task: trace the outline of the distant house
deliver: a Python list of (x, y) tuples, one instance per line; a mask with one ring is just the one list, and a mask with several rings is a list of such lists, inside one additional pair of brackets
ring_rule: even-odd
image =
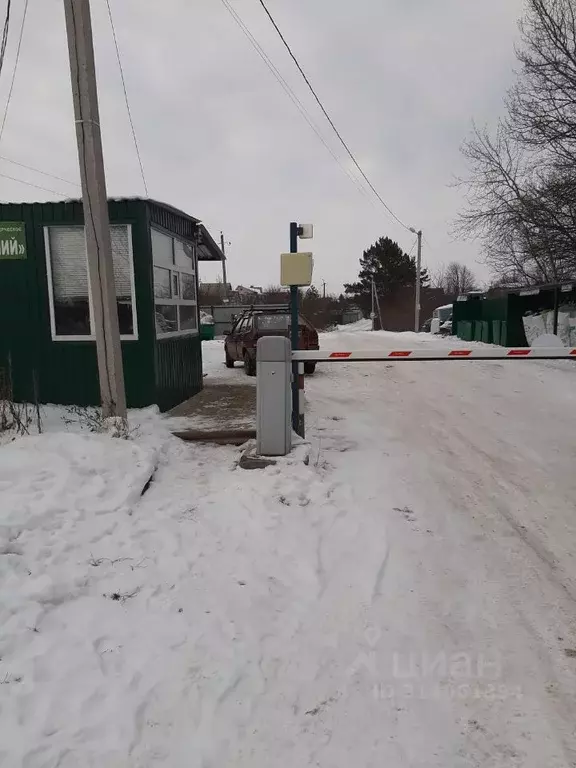
[[(82, 204), (79, 200), (52, 203), (0, 204), (0, 370), (12, 380), (13, 396), (18, 400), (38, 400), (43, 403), (92, 405), (100, 402), (95, 343), (92, 290), (89, 280)], [(203, 378), (197, 294), (199, 261), (221, 261), (222, 251), (199, 220), (165, 203), (144, 199), (117, 199), (109, 201), (112, 247), (127, 401), (130, 408), (158, 404), (164, 411), (201, 390)]]
[(234, 292), (236, 300), (240, 302), (249, 302), (253, 301), (260, 295), (260, 291), (256, 290), (252, 288), (248, 288), (238, 284)]
[(211, 283), (202, 282), (199, 287), (201, 296), (204, 298), (209, 299), (223, 298), (230, 295), (232, 291), (232, 287), (230, 283), (223, 284), (223, 282)]

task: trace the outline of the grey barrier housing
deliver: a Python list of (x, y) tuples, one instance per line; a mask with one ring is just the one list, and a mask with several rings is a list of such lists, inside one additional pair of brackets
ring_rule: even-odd
[(263, 456), (283, 456), (290, 452), (292, 445), (291, 411), (292, 407), (291, 392), (291, 343), (286, 337), (268, 336), (259, 339), (257, 343), (257, 410), (256, 414), (257, 432), (257, 453)]

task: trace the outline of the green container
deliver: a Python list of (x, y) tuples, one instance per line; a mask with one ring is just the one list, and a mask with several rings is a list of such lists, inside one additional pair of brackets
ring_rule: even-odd
[(483, 340), (482, 337), (483, 323), (480, 321), (475, 321), (474, 324), (474, 341), (480, 342)]
[(467, 321), (460, 321), (457, 325), (457, 335), (461, 340), (468, 341), (472, 341), (472, 323)]
[(215, 336), (215, 324), (202, 324), (200, 327), (200, 332), (201, 340), (204, 341), (210, 340), (214, 340)]
[(501, 321), (497, 320), (493, 320), (492, 325), (493, 342), (496, 346), (501, 344)]

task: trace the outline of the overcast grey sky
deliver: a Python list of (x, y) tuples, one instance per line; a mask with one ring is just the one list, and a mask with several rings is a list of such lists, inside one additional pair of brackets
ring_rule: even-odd
[[(343, 282), (354, 280), (362, 251), (381, 235), (389, 235), (409, 251), (415, 238), (390, 219), (382, 207), (360, 193), (320, 142), (248, 42), (220, 0), (111, 0), (150, 195), (203, 219), (216, 238), (223, 229), (229, 246), (229, 280), (234, 283), (265, 285), (279, 281), (279, 253), (287, 249), (289, 221), (314, 222), (315, 283), (326, 280), (330, 290), (339, 291)], [(461, 205), (462, 191), (448, 187), (453, 176), (465, 172), (458, 149), (474, 118), (480, 124), (494, 122), (502, 111), (502, 99), (513, 78), (514, 51), (522, 0), (268, 0), (269, 7), (338, 127), (371, 181), (401, 219), (425, 232), (424, 264), (431, 268), (453, 259), (462, 260), (484, 278), (476, 243), (452, 242), (451, 224)], [(78, 182), (77, 161), (62, 0), (30, 0), (19, 68), (0, 154)], [(102, 126), (109, 195), (116, 196), (144, 195), (126, 113), (105, 0), (92, 0)], [(256, 0), (231, 0), (232, 4), (306, 106), (346, 168), (351, 166)], [(24, 0), (13, 0), (11, 38), (0, 83), (0, 110), (4, 109)], [(17, 201), (58, 199), (52, 195), (0, 177), (0, 199)], [(0, 172), (76, 196), (75, 188), (0, 161)], [(200, 278), (213, 281), (218, 273), (214, 265), (203, 265)]]

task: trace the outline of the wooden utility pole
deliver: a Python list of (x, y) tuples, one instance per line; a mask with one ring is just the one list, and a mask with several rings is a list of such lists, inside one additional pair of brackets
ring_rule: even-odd
[(415, 331), (417, 334), (420, 330), (421, 293), (421, 274), (422, 252), (422, 240), (423, 234), (421, 229), (417, 233), (418, 242), (416, 266), (415, 298)]
[(374, 278), (372, 278), (371, 283), (371, 287), (372, 309), (371, 314), (372, 326), (371, 330), (373, 331), (376, 330), (376, 318), (379, 322), (379, 330), (383, 330), (383, 326), (380, 306), (380, 302)]
[(222, 263), (222, 269), (224, 288), (224, 298), (228, 298), (228, 289), (226, 267), (225, 242), (223, 233), (221, 230), (221, 241)]
[(90, 7), (90, 0), (64, 0), (68, 44), (81, 180), (91, 296), (94, 317), (97, 357), (103, 415), (126, 418), (126, 402), (113, 265), (108, 207), (101, 138)]

